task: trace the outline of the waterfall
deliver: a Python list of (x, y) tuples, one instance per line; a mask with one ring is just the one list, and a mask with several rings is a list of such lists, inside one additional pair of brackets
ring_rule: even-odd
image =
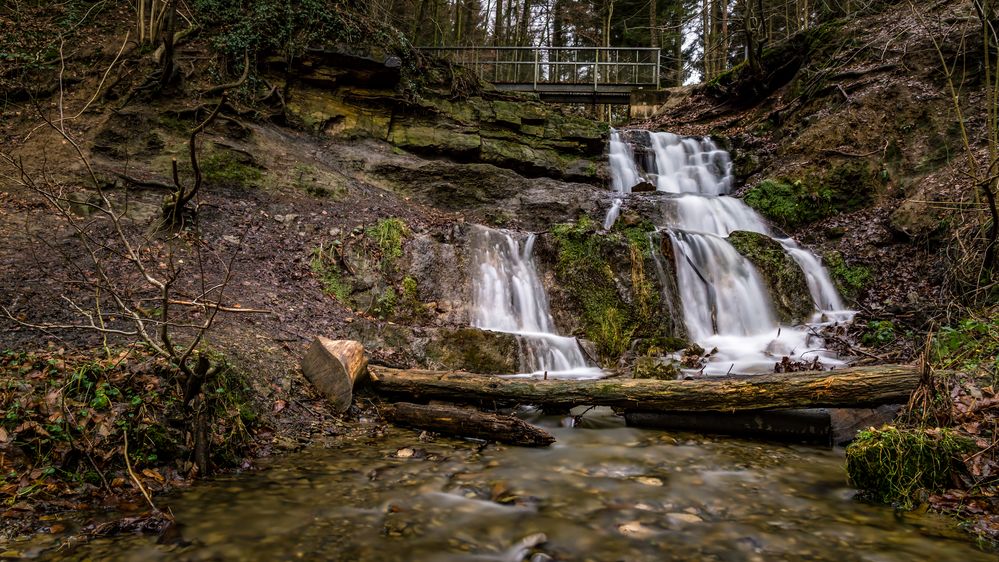
[[(691, 338), (706, 349), (717, 349), (704, 371), (709, 374), (769, 370), (780, 356), (810, 361), (817, 356), (826, 365), (841, 364), (834, 356), (822, 349), (823, 342), (809, 326), (780, 326), (767, 288), (755, 267), (725, 240), (733, 231), (742, 230), (763, 234), (777, 241), (803, 271), (816, 312), (811, 322), (850, 320), (852, 312), (845, 310), (842, 300), (818, 257), (789, 238), (777, 236), (761, 216), (739, 199), (728, 196), (734, 184), (730, 155), (709, 139), (684, 138), (674, 134), (627, 131), (628, 137), (648, 148), (636, 164), (635, 151), (616, 130), (611, 137), (611, 172), (614, 190), (623, 196), (638, 182), (647, 181), (655, 185), (658, 191), (672, 194), (661, 227), (673, 243), (678, 286), (685, 325)], [(622, 205), (616, 200), (607, 221), (611, 226)]]
[(550, 377), (569, 376), (576, 378), (600, 377), (603, 371), (589, 365), (575, 338), (558, 335), (550, 311), (547, 297), (533, 262), (532, 256), (535, 234), (529, 235), (522, 247), (510, 234), (480, 226), (474, 226), (471, 235), (473, 282), (472, 325), (481, 329), (516, 334), (521, 344), (522, 368), (525, 373), (539, 375), (547, 372)]
[[(634, 151), (629, 144), (621, 140), (620, 133), (612, 129), (610, 136), (608, 156), (612, 188), (621, 196), (631, 192), (631, 188), (640, 182), (642, 178), (635, 161)], [(606, 231), (611, 229), (619, 215), (623, 200), (620, 196), (615, 198), (604, 220), (603, 227)]]

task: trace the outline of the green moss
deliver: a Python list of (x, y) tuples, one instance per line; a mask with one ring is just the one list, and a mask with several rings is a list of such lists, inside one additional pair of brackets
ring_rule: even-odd
[(897, 505), (907, 509), (914, 505), (916, 493), (923, 490), (931, 492), (942, 490), (950, 484), (954, 465), (962, 453), (971, 449), (974, 442), (948, 429), (902, 429), (886, 425), (881, 429), (872, 429), (859, 432), (857, 438), (846, 450), (847, 469), (852, 485), (860, 489), (862, 494), (873, 501)]
[(382, 266), (383, 270), (389, 270), (403, 254), (402, 243), (409, 230), (405, 222), (401, 219), (393, 217), (379, 220), (375, 225), (366, 229), (365, 233), (375, 241), (381, 254)]
[(210, 184), (245, 187), (256, 185), (262, 177), (261, 171), (247, 163), (236, 153), (229, 151), (221, 151), (210, 154), (199, 162), (204, 180)]
[(328, 245), (321, 244), (313, 250), (310, 266), (322, 285), (324, 294), (332, 296), (345, 305), (350, 306), (350, 296), (352, 292), (352, 284), (344, 278), (337, 261), (336, 254), (341, 244), (339, 239)]
[(862, 266), (849, 266), (840, 253), (835, 251), (824, 254), (824, 262), (833, 280), (841, 294), (850, 300), (855, 300), (870, 282), (873, 276), (869, 268)]
[(419, 298), (419, 288), (416, 279), (410, 276), (406, 276), (402, 279), (397, 308), (397, 314), (403, 315), (412, 319), (420, 319), (428, 315), (427, 307)]
[(870, 204), (888, 180), (886, 175), (874, 170), (867, 163), (848, 163), (833, 168), (826, 174), (812, 173), (801, 179), (775, 178), (765, 180), (748, 191), (744, 199), (746, 203), (774, 222), (786, 228), (796, 228), (840, 213), (853, 211)]
[(390, 286), (385, 289), (375, 300), (373, 311), (376, 315), (382, 318), (387, 318), (391, 316), (395, 313), (398, 299), (397, 295), (393, 287)]

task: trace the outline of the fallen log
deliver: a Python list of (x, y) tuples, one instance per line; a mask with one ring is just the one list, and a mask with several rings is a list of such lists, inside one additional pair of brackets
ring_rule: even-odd
[(452, 436), (467, 437), (500, 442), (519, 446), (542, 447), (552, 444), (555, 440), (549, 433), (514, 416), (489, 413), (467, 408), (445, 405), (421, 405), (402, 402), (383, 406), (379, 410), (381, 415), (391, 423)]
[(690, 380), (645, 380), (615, 378), (592, 380), (544, 380), (409, 369), (404, 370), (373, 366), (369, 368), (373, 387), (378, 393), (419, 401), (439, 400), (488, 406), (516, 404), (532, 404), (547, 407), (562, 408), (580, 405), (603, 405), (626, 411), (707, 411), (726, 412), (828, 407), (863, 407), (906, 402), (920, 379), (919, 367), (903, 365), (883, 365), (871, 367), (848, 368), (832, 371), (815, 371), (732, 377), (715, 377)]
[(335, 411), (339, 413), (345, 412), (352, 405), (354, 387), (366, 374), (368, 361), (363, 347), (359, 342), (350, 340), (332, 340), (322, 337), (316, 337), (302, 361), (302, 371), (305, 376), (334, 407)]

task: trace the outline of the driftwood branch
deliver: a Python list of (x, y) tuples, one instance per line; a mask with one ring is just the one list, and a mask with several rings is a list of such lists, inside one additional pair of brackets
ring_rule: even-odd
[(409, 403), (398, 403), (380, 407), (380, 414), (391, 423), (452, 436), (475, 438), (521, 446), (542, 447), (554, 443), (555, 439), (549, 433), (514, 416), (483, 412), (473, 409), (447, 405), (421, 405)]

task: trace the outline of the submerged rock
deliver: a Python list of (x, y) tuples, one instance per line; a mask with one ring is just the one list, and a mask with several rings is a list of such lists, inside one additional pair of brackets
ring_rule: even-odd
[(753, 263), (763, 278), (773, 300), (778, 317), (782, 322), (795, 324), (807, 320), (814, 310), (814, 304), (810, 295), (806, 279), (800, 267), (778, 242), (763, 234), (746, 231), (735, 231), (729, 235), (728, 240), (737, 251)]

